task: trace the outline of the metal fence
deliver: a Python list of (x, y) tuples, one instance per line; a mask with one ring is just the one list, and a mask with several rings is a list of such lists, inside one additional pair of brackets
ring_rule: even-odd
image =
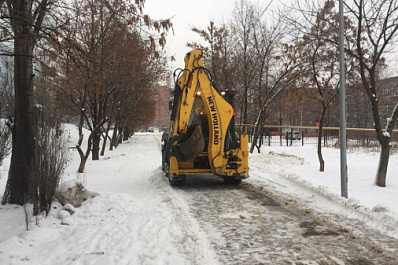
[[(318, 145), (318, 127), (302, 126), (282, 126), (264, 125), (262, 134), (259, 138), (261, 145), (274, 146), (299, 146)], [(346, 135), (347, 147), (371, 147), (378, 148), (380, 144), (377, 138), (377, 135), (374, 129), (347, 128)], [(321, 141), (321, 145), (327, 147), (339, 147), (340, 143), (340, 128), (336, 127), (324, 127)], [(394, 130), (394, 132), (391, 136), (391, 143), (393, 148), (398, 148), (398, 130)], [(249, 135), (249, 142), (253, 140), (254, 125), (244, 125), (244, 128)]]

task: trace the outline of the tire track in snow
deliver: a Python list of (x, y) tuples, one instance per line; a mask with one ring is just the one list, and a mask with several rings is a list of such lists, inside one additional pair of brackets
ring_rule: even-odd
[(189, 204), (191, 212), (198, 221), (201, 227), (207, 234), (211, 243), (219, 258), (220, 263), (225, 264), (320, 264), (324, 265), (341, 264), (359, 265), (366, 264), (389, 265), (395, 262), (375, 251), (366, 248), (353, 239), (343, 231), (327, 226), (311, 216), (282, 204), (249, 185), (233, 186), (227, 186), (220, 180), (212, 176), (188, 176), (186, 186), (175, 188), (175, 191), (185, 197)]
[[(355, 200), (342, 198), (335, 194), (331, 193), (323, 187), (316, 187), (312, 184), (300, 178), (289, 170), (284, 170), (287, 166), (305, 163), (304, 160), (295, 156), (290, 156), (286, 161), (286, 155), (271, 152), (266, 156), (254, 156), (255, 159), (261, 159), (258, 164), (273, 164), (286, 165), (283, 170), (276, 171), (267, 169), (267, 174), (253, 175), (257, 180), (249, 180), (250, 184), (265, 193), (282, 203), (287, 203), (298, 210), (310, 214), (320, 222), (348, 232), (350, 236), (369, 248), (372, 248), (394, 259), (398, 262), (398, 254), (397, 237), (395, 232), (397, 223), (393, 217), (372, 212), (360, 205)], [(302, 162), (296, 163), (301, 160)]]

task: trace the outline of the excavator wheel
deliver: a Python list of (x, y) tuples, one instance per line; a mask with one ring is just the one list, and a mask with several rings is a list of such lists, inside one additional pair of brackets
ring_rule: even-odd
[(166, 177), (168, 177), (167, 174), (168, 176), (169, 167), (168, 163), (164, 160), (164, 156), (163, 158), (162, 165), (162, 171), (165, 172)]
[(224, 183), (227, 184), (237, 185), (241, 184), (242, 180), (243, 179), (231, 177), (223, 177)]
[(165, 172), (165, 175), (168, 179), (169, 169), (169, 156), (165, 149), (166, 147), (165, 145), (162, 149), (162, 171)]
[(168, 174), (169, 184), (173, 186), (180, 186), (185, 184), (186, 179), (186, 175), (181, 175), (170, 177), (170, 174)]
[(162, 170), (164, 171), (166, 179), (167, 178), (169, 178), (169, 165), (167, 163), (163, 163), (162, 166)]

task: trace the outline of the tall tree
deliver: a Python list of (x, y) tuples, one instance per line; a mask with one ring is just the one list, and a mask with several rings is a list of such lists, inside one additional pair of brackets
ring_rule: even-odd
[[(14, 41), (13, 53), (14, 59), (14, 82), (15, 94), (14, 123), (12, 124), (13, 136), (11, 161), (8, 179), (2, 203), (13, 203), (23, 205), (26, 201), (28, 196), (29, 180), (32, 173), (35, 161), (35, 133), (36, 124), (34, 114), (34, 109), (33, 70), (32, 64), (34, 48), (39, 40), (46, 14), (52, 9), (54, 2), (46, 0), (36, 1), (0, 1), (2, 20), (9, 24), (10, 26), (6, 33)], [(6, 8), (2, 5), (6, 2)]]
[(235, 39), (234, 51), (235, 61), (235, 65), (239, 66), (239, 71), (238, 71), (241, 95), (240, 93), (241, 108), (241, 112), (243, 123), (246, 124), (249, 122), (249, 113), (251, 104), (254, 98), (252, 93), (254, 89), (256, 80), (253, 75), (257, 66), (255, 63), (256, 59), (253, 44), (253, 33), (256, 26), (257, 28), (263, 17), (266, 8), (261, 8), (253, 4), (246, 0), (242, 0), (235, 3), (235, 8), (233, 12), (233, 21), (231, 25), (231, 33)]
[(387, 171), (389, 160), (391, 136), (398, 117), (398, 101), (389, 117), (382, 117), (379, 103), (383, 95), (380, 91), (379, 80), (379, 69), (384, 60), (383, 57), (390, 51), (397, 38), (398, 24), (398, 0), (385, 1), (369, 0), (353, 0), (345, 2), (345, 7), (348, 12), (347, 14), (355, 25), (356, 31), (356, 39), (355, 46), (346, 46), (347, 53), (355, 58), (359, 61), (360, 69), (360, 76), (363, 88), (365, 91), (371, 104), (375, 130), (377, 134), (378, 140), (381, 146), (381, 150), (375, 183), (381, 187), (385, 187)]
[[(280, 43), (279, 51), (276, 57), (279, 62), (272, 70), (272, 76), (271, 74), (267, 77), (264, 72), (259, 79), (259, 84), (266, 83), (267, 85), (264, 90), (260, 89), (262, 96), (260, 107), (257, 111), (257, 118), (256, 118), (252, 144), (250, 147), (251, 154), (256, 146), (260, 152), (260, 148), (257, 146), (257, 139), (261, 136), (262, 130), (262, 125), (266, 116), (266, 112), (271, 104), (272, 104), (285, 89), (289, 88), (293, 88), (298, 77), (296, 69), (301, 67), (301, 62), (297, 59), (298, 51), (298, 46), (294, 45), (289, 45), (285, 43)], [(269, 78), (266, 80), (263, 78)]]
[(235, 38), (230, 34), (232, 25), (224, 23), (218, 27), (212, 20), (210, 23), (206, 30), (194, 27), (192, 30), (200, 35), (204, 40), (206, 44), (204, 45), (195, 42), (193, 43), (188, 43), (187, 46), (193, 49), (201, 49), (203, 52), (205, 67), (209, 69), (211, 74), (212, 80), (216, 82), (217, 86), (222, 90), (226, 89), (239, 91), (241, 87), (239, 83), (239, 68), (240, 64), (234, 62), (235, 52), (233, 48), (235, 44)]
[[(24, 204), (28, 198), (28, 189), (35, 162), (36, 132), (35, 109), (33, 81), (34, 75), (32, 62), (35, 50), (39, 41), (44, 40), (50, 41), (62, 50), (66, 37), (75, 37), (67, 32), (59, 41), (59, 32), (55, 32), (54, 28), (58, 27), (70, 18), (71, 3), (62, 1), (34, 0), (26, 1), (12, 0), (8, 1), (0, 0), (1, 23), (0, 27), (1, 31), (0, 41), (4, 43), (13, 43), (13, 48), (4, 50), (1, 46), (1, 52), (13, 56), (15, 60), (14, 67), (15, 104), (13, 124), (11, 124), (13, 137), (12, 147), (13, 149), (8, 179), (2, 203), (9, 203)], [(151, 47), (164, 46), (165, 40), (165, 32), (172, 27), (170, 20), (153, 21), (148, 15), (142, 15), (144, 0), (138, 0), (133, 2), (107, 1), (101, 1), (112, 17), (117, 18), (119, 22), (131, 25), (137, 30), (141, 30), (146, 36)], [(124, 5), (120, 12), (113, 8), (112, 4)], [(155, 36), (151, 30), (144, 31), (143, 27), (154, 29), (160, 36)], [(76, 39), (76, 43), (81, 44), (84, 39)], [(69, 8), (63, 8), (61, 4), (68, 5)], [(155, 54), (159, 54), (155, 49), (151, 49)], [(83, 106), (81, 113), (86, 114)], [(92, 5), (99, 2), (91, 1)], [(53, 13), (49, 17), (49, 11)]]
[(225, 59), (225, 55), (223, 52), (224, 45), (224, 41), (228, 35), (228, 32), (224, 26), (217, 27), (213, 21), (211, 21), (206, 31), (195, 27), (191, 30), (200, 35), (206, 42), (209, 46), (205, 46), (197, 43), (188, 43), (187, 46), (193, 49), (200, 49), (203, 51), (206, 67), (208, 67), (210, 71), (213, 81), (214, 79), (221, 88), (226, 88), (223, 78), (222, 70), (224, 67)]
[(297, 76), (293, 70), (300, 66), (300, 62), (297, 59), (297, 50), (296, 45), (288, 44), (291, 40), (289, 34), (289, 28), (285, 21), (286, 13), (275, 16), (267, 15), (276, 13), (250, 5), (247, 8), (249, 16), (244, 19), (245, 23), (241, 20), (240, 27), (240, 32), (245, 36), (238, 47), (238, 51), (237, 58), (242, 58), (240, 65), (240, 74), (244, 75), (239, 85), (243, 88), (243, 122), (251, 120), (255, 125), (252, 144), (249, 151), (252, 152), (256, 146), (260, 152), (260, 145), (257, 145), (257, 140), (262, 134), (262, 126), (265, 120), (267, 111), (270, 105), (280, 96), (282, 92), (293, 83)]
[[(61, 69), (60, 77), (63, 85), (59, 88), (60, 96), (64, 95), (71, 103), (64, 102), (80, 114), (80, 129), (83, 125), (83, 121), (89, 127), (90, 133), (86, 150), (84, 151), (77, 145), (81, 160), (78, 172), (83, 172), (87, 158), (91, 154), (93, 160), (99, 160), (100, 142), (102, 131), (101, 127), (107, 122), (109, 127), (111, 122), (115, 122), (115, 132), (121, 133), (131, 117), (131, 112), (127, 119), (121, 119), (121, 113), (130, 106), (134, 96), (138, 99), (142, 97), (141, 89), (147, 90), (145, 98), (149, 97), (150, 87), (154, 85), (164, 71), (165, 66), (153, 36), (142, 35), (137, 24), (139, 20), (125, 20), (131, 14), (125, 13), (128, 9), (125, 2), (110, 2), (100, 3), (90, 0), (74, 1), (74, 13), (70, 28), (66, 32), (69, 37), (62, 43), (65, 47), (66, 57)], [(170, 22), (164, 22), (164, 26), (155, 23), (145, 24), (159, 30), (168, 28)], [(137, 106), (136, 110), (150, 106), (151, 104)], [(163, 45), (162, 37), (159, 37), (159, 45)], [(146, 111), (147, 114), (154, 113), (150, 111)], [(144, 20), (149, 18), (144, 16)]]
[[(307, 28), (299, 26), (303, 34), (301, 41), (299, 42), (300, 50), (300, 58), (306, 66), (307, 70), (302, 73), (302, 78), (303, 86), (308, 87), (312, 89), (319, 104), (318, 133), (318, 140), (317, 149), (320, 166), (320, 171), (323, 172), (325, 168), (325, 163), (322, 153), (322, 146), (323, 130), (326, 114), (331, 105), (339, 94), (340, 75), (338, 58), (339, 54), (339, 48), (328, 40), (332, 39), (336, 43), (338, 40), (338, 16), (335, 10), (335, 6), (334, 1), (325, 1), (323, 5), (317, 10), (313, 10), (316, 15), (305, 17), (308, 24)], [(346, 21), (346, 40), (352, 45), (354, 38), (350, 21)], [(346, 68), (348, 73), (352, 73), (356, 61), (352, 58), (346, 62)], [(302, 16), (306, 16), (305, 11)], [(347, 77), (347, 81), (351, 80)]]

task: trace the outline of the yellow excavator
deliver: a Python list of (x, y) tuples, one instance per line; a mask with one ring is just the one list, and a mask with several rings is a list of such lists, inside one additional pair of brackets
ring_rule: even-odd
[(162, 168), (168, 178), (171, 185), (178, 185), (184, 183), (187, 175), (212, 174), (223, 178), (225, 183), (240, 184), (242, 180), (249, 176), (248, 159), (248, 136), (246, 132), (239, 134), (235, 128), (235, 116), (233, 107), (234, 97), (237, 94), (235, 90), (228, 90), (220, 91), (212, 80), (209, 71), (203, 66), (202, 50), (193, 50), (184, 57), (185, 66), (175, 78), (174, 98), (170, 103), (171, 112), (169, 132), (164, 134), (162, 150)]

